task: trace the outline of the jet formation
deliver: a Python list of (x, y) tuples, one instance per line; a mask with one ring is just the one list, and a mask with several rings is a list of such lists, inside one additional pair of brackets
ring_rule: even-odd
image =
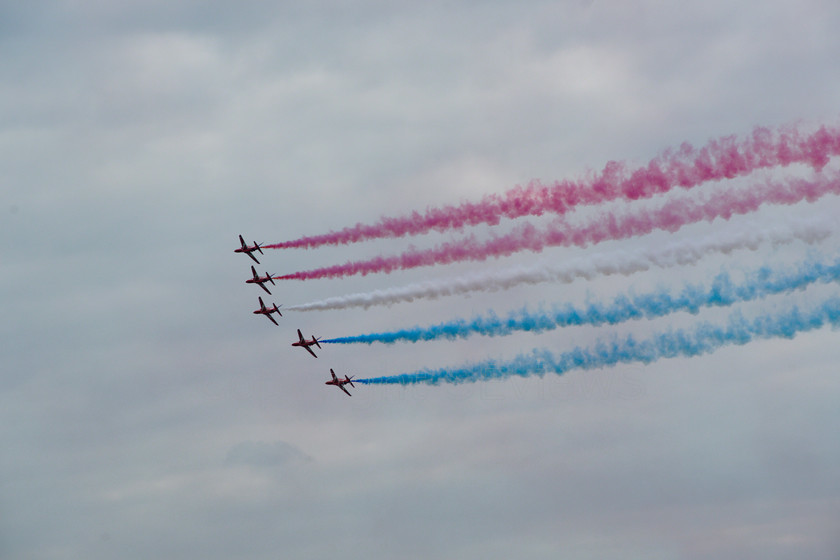
[[(266, 285), (269, 283), (276, 286), (273, 275), (267, 273), (263, 276), (258, 275), (255, 267), (251, 264), (251, 278), (246, 279), (246, 284), (256, 284), (267, 293), (272, 295)], [(274, 313), (282, 317), (279, 307), (275, 302), (271, 307), (266, 306), (262, 298), (258, 296), (259, 309), (253, 311), (253, 314), (263, 315), (279, 327), (277, 320), (273, 317)], [(293, 346), (302, 347), (314, 357), (318, 357), (310, 347), (314, 346), (321, 349), (318, 338), (313, 335), (310, 340), (305, 339), (300, 329), (297, 329), (298, 340), (290, 344)], [(242, 235), (239, 235), (240, 247), (234, 250), (235, 253), (242, 253), (247, 255), (258, 264), (260, 264), (253, 253), (257, 252), (262, 254), (261, 245), (256, 242), (250, 246), (246, 244)], [(353, 376), (337, 377), (332, 367), (330, 371), (332, 378), (324, 384), (336, 386), (349, 396), (352, 396), (344, 386), (348, 384), (352, 387), (356, 387), (352, 382)]]

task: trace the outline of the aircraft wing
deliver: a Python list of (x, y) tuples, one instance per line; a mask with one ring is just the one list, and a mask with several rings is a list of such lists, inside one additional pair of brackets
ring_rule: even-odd
[(317, 356), (312, 349), (308, 346), (303, 346), (313, 357), (317, 358)]
[(245, 253), (251, 258), (258, 264), (259, 264), (259, 262), (255, 256), (254, 257), (253, 252), (247, 252), (249, 253)]
[(275, 319), (270, 315), (272, 314), (263, 314), (276, 325), (279, 326), (279, 325)]
[(352, 396), (343, 385), (338, 385), (341, 390), (345, 392), (348, 396)]
[(271, 293), (268, 289), (263, 283), (259, 283), (260, 287), (264, 290), (270, 295), (271, 295)]

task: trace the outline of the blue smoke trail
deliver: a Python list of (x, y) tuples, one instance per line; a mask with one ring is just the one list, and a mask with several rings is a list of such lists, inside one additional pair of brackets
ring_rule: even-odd
[(633, 335), (600, 342), (589, 348), (578, 347), (560, 354), (554, 354), (545, 349), (536, 349), (528, 354), (522, 354), (507, 362), (492, 360), (467, 365), (459, 368), (425, 369), (414, 373), (353, 380), (365, 384), (428, 384), (476, 382), (482, 380), (503, 379), (515, 376), (525, 377), (553, 372), (559, 375), (571, 370), (580, 369), (587, 370), (623, 363), (639, 362), (648, 364), (663, 358), (692, 357), (712, 352), (726, 345), (744, 345), (756, 339), (777, 338), (792, 338), (798, 333), (820, 328), (827, 324), (836, 327), (840, 326), (840, 297), (826, 299), (819, 307), (809, 311), (801, 311), (796, 307), (782, 313), (761, 315), (751, 320), (745, 319), (739, 312), (731, 315), (727, 324), (723, 326), (702, 322), (692, 329), (679, 329), (657, 334), (646, 340), (638, 340)]
[(750, 274), (739, 284), (734, 284), (729, 274), (725, 272), (720, 273), (707, 288), (696, 285), (687, 285), (679, 295), (674, 296), (666, 289), (640, 295), (619, 295), (609, 303), (590, 303), (583, 307), (575, 307), (570, 304), (555, 306), (549, 311), (541, 309), (532, 312), (524, 307), (502, 318), (491, 312), (470, 320), (458, 319), (428, 327), (416, 327), (394, 331), (336, 338), (319, 341), (323, 343), (343, 344), (380, 342), (390, 344), (400, 341), (418, 342), (444, 338), (449, 339), (465, 338), (473, 334), (489, 336), (504, 336), (516, 331), (541, 332), (568, 326), (616, 324), (633, 319), (661, 317), (677, 311), (697, 313), (701, 307), (725, 306), (804, 288), (813, 283), (840, 281), (840, 258), (832, 262), (827, 263), (807, 261), (792, 269), (763, 267)]

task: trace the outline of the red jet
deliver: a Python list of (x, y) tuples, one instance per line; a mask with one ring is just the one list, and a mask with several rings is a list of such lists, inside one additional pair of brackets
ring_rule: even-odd
[(253, 311), (254, 314), (260, 314), (264, 315), (276, 325), (280, 326), (275, 319), (270, 315), (275, 312), (282, 317), (282, 314), (279, 310), (279, 308), (275, 302), (271, 308), (267, 308), (264, 303), (260, 296), (258, 298), (260, 305), (260, 309)]
[(271, 275), (267, 273), (262, 277), (258, 276), (254, 266), (252, 264), (251, 268), (253, 277), (252, 279), (247, 279), (245, 283), (256, 283), (264, 290), (271, 295), (271, 292), (266, 288), (264, 284), (269, 282), (273, 285), (275, 285), (274, 281)]
[(258, 252), (262, 255), (261, 246), (255, 242), (253, 246), (247, 246), (241, 234), (239, 238), (241, 244), (241, 248), (235, 249), (234, 253), (245, 253), (251, 258), (258, 264), (260, 264), (256, 257), (251, 253)]
[(314, 352), (309, 346), (315, 345), (320, 349), (320, 345), (317, 339), (313, 335), (311, 341), (307, 341), (303, 336), (299, 328), (297, 331), (299, 338), (299, 342), (293, 342), (291, 346), (296, 346), (305, 348), (313, 357), (317, 358), (317, 356)]
[(333, 379), (324, 383), (330, 385), (335, 385), (343, 391), (349, 396), (353, 396), (345, 389), (344, 384), (349, 384), (353, 387), (355, 387), (352, 381), (353, 376), (348, 377), (346, 374), (344, 379), (337, 378), (336, 374), (334, 372), (332, 368), (330, 371)]

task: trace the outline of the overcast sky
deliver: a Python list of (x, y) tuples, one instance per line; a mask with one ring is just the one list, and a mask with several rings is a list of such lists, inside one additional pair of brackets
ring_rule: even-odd
[[(418, 282), (635, 249), (768, 228), (791, 219), (816, 222), (840, 214), (836, 196), (588, 248), (559, 248), (482, 262), (331, 280), (278, 282), (271, 297), (245, 282), (251, 260), (234, 252), (240, 232), (249, 241), (273, 243), (504, 191), (520, 183), (582, 177), (614, 160), (641, 166), (665, 150), (764, 127), (838, 125), (840, 92), (840, 6), (834, 0), (461, 2), (77, 1), (12, 2), (0, 0), (0, 294), (3, 304), (0, 395), (0, 557), (11, 560), (96, 559), (453, 558), (836, 559), (840, 553), (840, 393), (838, 332), (830, 329), (725, 348), (705, 356), (462, 385), (356, 386), (352, 398), (325, 384), (330, 369), (369, 378), (514, 356), (538, 347), (560, 352), (630, 333), (641, 338), (674, 327), (725, 321), (733, 309), (714, 309), (607, 327), (573, 327), (545, 333), (393, 345), (323, 345), (316, 360), (291, 344), (298, 330), (326, 338), (399, 328), (531, 305), (609, 300), (619, 294), (707, 281), (719, 273), (838, 256), (838, 237), (810, 246), (800, 242), (706, 258), (692, 266), (363, 309), (283, 314), (279, 328), (253, 313), (258, 297), (286, 306)], [(308, 250), (266, 250), (257, 271), (284, 274), (460, 238), (453, 232)], [(748, 317), (837, 295), (833, 284), (737, 306)], [(795, 165), (701, 188), (724, 189), (810, 171)], [(481, 225), (469, 231), (482, 239), (496, 230)]]

